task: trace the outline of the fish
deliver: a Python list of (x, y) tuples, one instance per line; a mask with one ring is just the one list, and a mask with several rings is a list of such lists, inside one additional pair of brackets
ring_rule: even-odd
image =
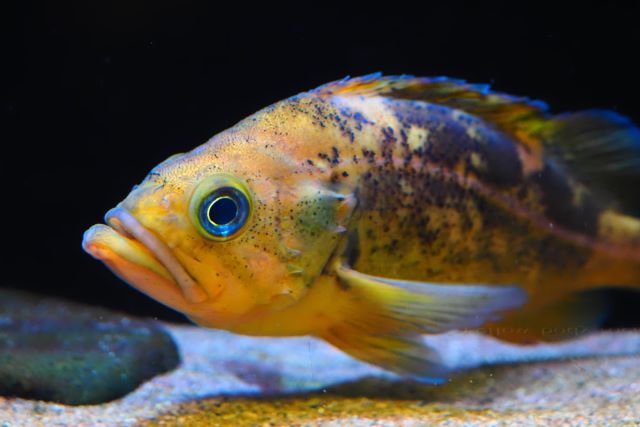
[(611, 307), (606, 291), (616, 288), (638, 290), (640, 283), (640, 130), (628, 118), (611, 111), (597, 109), (553, 115), (545, 103), (494, 91), (488, 86), (443, 77), (385, 76), (379, 73), (332, 82), (270, 105), (189, 152), (173, 155), (150, 171), (145, 179), (83, 236), (83, 249), (139, 291), (184, 314), (198, 325), (254, 336), (315, 336), (357, 359), (398, 374), (421, 379), (445, 378), (452, 371), (436, 350), (426, 343), (423, 336), (457, 330), (473, 330), (510, 342), (525, 344), (569, 339), (599, 328)]

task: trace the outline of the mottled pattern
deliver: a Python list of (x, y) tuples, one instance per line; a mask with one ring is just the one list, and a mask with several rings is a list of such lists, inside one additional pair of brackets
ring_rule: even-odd
[[(624, 231), (602, 233), (601, 217), (612, 205), (579, 181), (560, 158), (544, 151), (545, 137), (552, 120), (544, 104), (488, 92), (486, 87), (472, 86), (453, 81), (421, 79), (378, 79), (374, 77), (339, 82), (286, 100), (258, 115), (257, 126), (277, 138), (274, 147), (291, 162), (301, 165), (293, 174), (313, 176), (317, 186), (341, 194), (354, 194), (358, 204), (348, 224), (336, 222), (331, 206), (304, 198), (291, 213), (300, 236), (308, 235), (308, 249), (322, 246), (312, 240), (323, 234), (321, 230), (339, 230), (331, 239), (336, 243), (343, 225), (351, 242), (347, 256), (356, 270), (373, 275), (443, 283), (476, 283), (517, 284), (526, 288), (531, 300), (525, 310), (533, 311), (574, 291), (613, 283), (635, 285), (640, 277), (640, 251), (625, 245), (618, 236)], [(303, 256), (295, 263), (301, 271), (313, 271), (313, 263)]]
[(531, 178), (534, 184), (539, 187), (543, 196), (541, 202), (545, 209), (546, 215), (555, 223), (568, 229), (593, 236), (597, 235), (599, 216), (603, 209), (585, 189), (569, 179), (557, 164), (552, 160), (547, 160), (542, 171), (536, 174)]
[[(586, 192), (578, 205), (566, 202), (572, 199), (574, 186), (567, 175), (558, 168), (543, 170), (525, 178), (517, 148), (518, 142), (492, 125), (460, 111), (419, 101), (386, 100), (382, 105), (383, 110), (394, 118), (386, 123), (377, 122), (344, 100), (310, 100), (303, 97), (281, 107), (311, 116), (311, 123), (322, 128), (333, 128), (345, 135), (357, 134), (355, 143), (351, 137), (333, 141), (333, 145), (321, 147), (314, 158), (305, 159), (307, 165), (323, 168), (334, 188), (350, 188), (357, 193), (358, 209), (351, 227), (358, 235), (358, 258), (355, 266), (359, 271), (390, 277), (457, 283), (522, 283), (537, 270), (536, 281), (540, 282), (540, 275), (561, 277), (564, 270), (580, 268), (589, 258), (591, 248), (557, 236), (545, 226), (551, 223), (593, 236), (597, 225), (598, 203)], [(514, 212), (513, 205), (518, 205), (519, 212)]]
[(619, 238), (602, 233), (601, 216), (612, 207), (610, 199), (600, 197), (573, 175), (562, 159), (547, 153), (544, 148), (547, 122), (553, 123), (544, 104), (490, 93), (483, 88), (446, 81), (437, 84), (426, 79), (417, 79), (407, 84), (423, 87), (383, 91), (380, 86), (398, 84), (391, 79), (382, 82), (364, 79), (330, 85), (310, 94), (302, 94), (278, 105), (282, 116), (296, 115), (324, 138), (298, 142), (301, 152), (314, 152), (301, 160), (326, 186), (339, 192), (356, 194), (358, 204), (347, 231), (352, 244), (348, 258), (356, 270), (374, 275), (443, 283), (476, 283), (517, 284), (527, 289), (531, 300), (523, 312), (532, 312), (576, 290), (613, 284), (636, 285), (640, 276), (640, 250), (625, 245)]
[[(616, 158), (623, 158), (626, 138), (638, 134), (636, 127), (610, 114), (597, 113), (560, 117), (552, 116), (543, 103), (489, 91), (488, 87), (448, 79), (374, 75), (332, 83), (280, 102), (257, 113), (190, 152), (162, 163), (122, 204), (143, 227), (158, 235), (205, 296), (202, 303), (190, 304), (167, 280), (161, 290), (141, 278), (144, 273), (106, 250), (95, 253), (112, 266), (139, 273), (128, 281), (148, 287), (144, 291), (202, 324), (254, 335), (319, 335), (356, 357), (405, 373), (429, 358), (416, 349), (415, 325), (430, 316), (424, 301), (416, 302), (418, 290), (392, 310), (389, 300), (398, 297), (378, 290), (401, 287), (376, 284), (375, 276), (428, 282), (447, 293), (456, 293), (447, 284), (477, 285), (461, 289), (517, 290), (522, 300), (511, 294), (481, 315), (478, 307), (461, 296), (456, 306), (439, 307), (449, 318), (463, 313), (476, 323), (438, 323), (437, 333), (460, 324), (478, 325), (502, 315), (504, 324), (487, 324), (487, 330), (524, 326), (531, 336), (502, 337), (526, 342), (540, 338), (545, 307), (558, 307), (573, 294), (609, 285), (640, 286), (640, 221), (617, 209), (605, 186), (592, 185), (585, 172), (597, 170), (596, 179), (615, 169), (615, 164), (598, 165), (597, 157), (608, 141), (615, 142)], [(254, 209), (245, 228), (225, 242), (212, 242), (196, 230), (189, 206), (199, 185), (211, 176), (224, 173), (246, 184)], [(138, 246), (112, 234), (113, 241), (123, 244), (134, 265)], [(562, 327), (575, 327), (576, 316), (556, 316)], [(576, 158), (588, 159), (589, 167), (577, 172)], [(574, 306), (575, 312), (590, 312), (593, 306)], [(356, 273), (369, 279), (350, 283)], [(350, 269), (339, 269), (348, 262)]]
[[(563, 272), (578, 269), (586, 263), (599, 243), (608, 243), (605, 236), (598, 236), (599, 218), (610, 203), (599, 198), (561, 165), (562, 160), (544, 156), (541, 140), (536, 140), (542, 131), (532, 131), (527, 135), (522, 131), (546, 119), (546, 105), (501, 95), (488, 94), (485, 88), (464, 85), (451, 81), (420, 79), (406, 82), (390, 79), (363, 78), (321, 88), (318, 92), (332, 96), (312, 103), (322, 124), (334, 120), (348, 134), (356, 133), (356, 145), (351, 137), (331, 153), (318, 153), (331, 169), (347, 168), (348, 176), (360, 175), (356, 185), (359, 201), (359, 268), (387, 276), (451, 281), (522, 282), (536, 269), (535, 282), (544, 282), (549, 275), (563, 276)], [(368, 99), (379, 99), (384, 121), (376, 120), (360, 109)], [(368, 126), (374, 128), (373, 138), (361, 131)], [(332, 171), (331, 182), (339, 181), (340, 172)], [(343, 150), (343, 159), (334, 154)], [(387, 91), (381, 90), (385, 85), (393, 87)], [(429, 103), (432, 99), (443, 104)]]

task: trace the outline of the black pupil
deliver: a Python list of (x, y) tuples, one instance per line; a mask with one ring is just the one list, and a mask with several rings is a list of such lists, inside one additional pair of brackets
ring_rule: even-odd
[(211, 222), (218, 225), (224, 225), (230, 223), (236, 216), (238, 212), (238, 207), (235, 201), (228, 197), (221, 197), (213, 201), (208, 211), (208, 217)]

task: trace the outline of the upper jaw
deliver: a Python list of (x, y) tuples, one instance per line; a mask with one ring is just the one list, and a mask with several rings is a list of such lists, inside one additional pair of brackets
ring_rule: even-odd
[[(174, 308), (183, 309), (178, 305), (188, 305), (201, 303), (208, 299), (208, 295), (177, 260), (167, 245), (148, 229), (143, 226), (129, 211), (119, 206), (109, 211), (105, 216), (105, 220), (109, 226), (98, 224), (86, 231), (83, 241), (83, 248), (94, 257), (104, 262), (117, 274), (137, 288)], [(163, 295), (153, 296), (159, 293)]]

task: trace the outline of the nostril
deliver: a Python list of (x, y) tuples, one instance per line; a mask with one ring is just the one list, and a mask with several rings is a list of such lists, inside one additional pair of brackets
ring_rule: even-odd
[(160, 197), (152, 197), (150, 200), (149, 197), (153, 195), (158, 191), (162, 190), (163, 185), (154, 183), (143, 183), (141, 184), (134, 185), (128, 196), (118, 204), (118, 206), (128, 211), (133, 211), (143, 203), (147, 203), (151, 200), (156, 204)]

